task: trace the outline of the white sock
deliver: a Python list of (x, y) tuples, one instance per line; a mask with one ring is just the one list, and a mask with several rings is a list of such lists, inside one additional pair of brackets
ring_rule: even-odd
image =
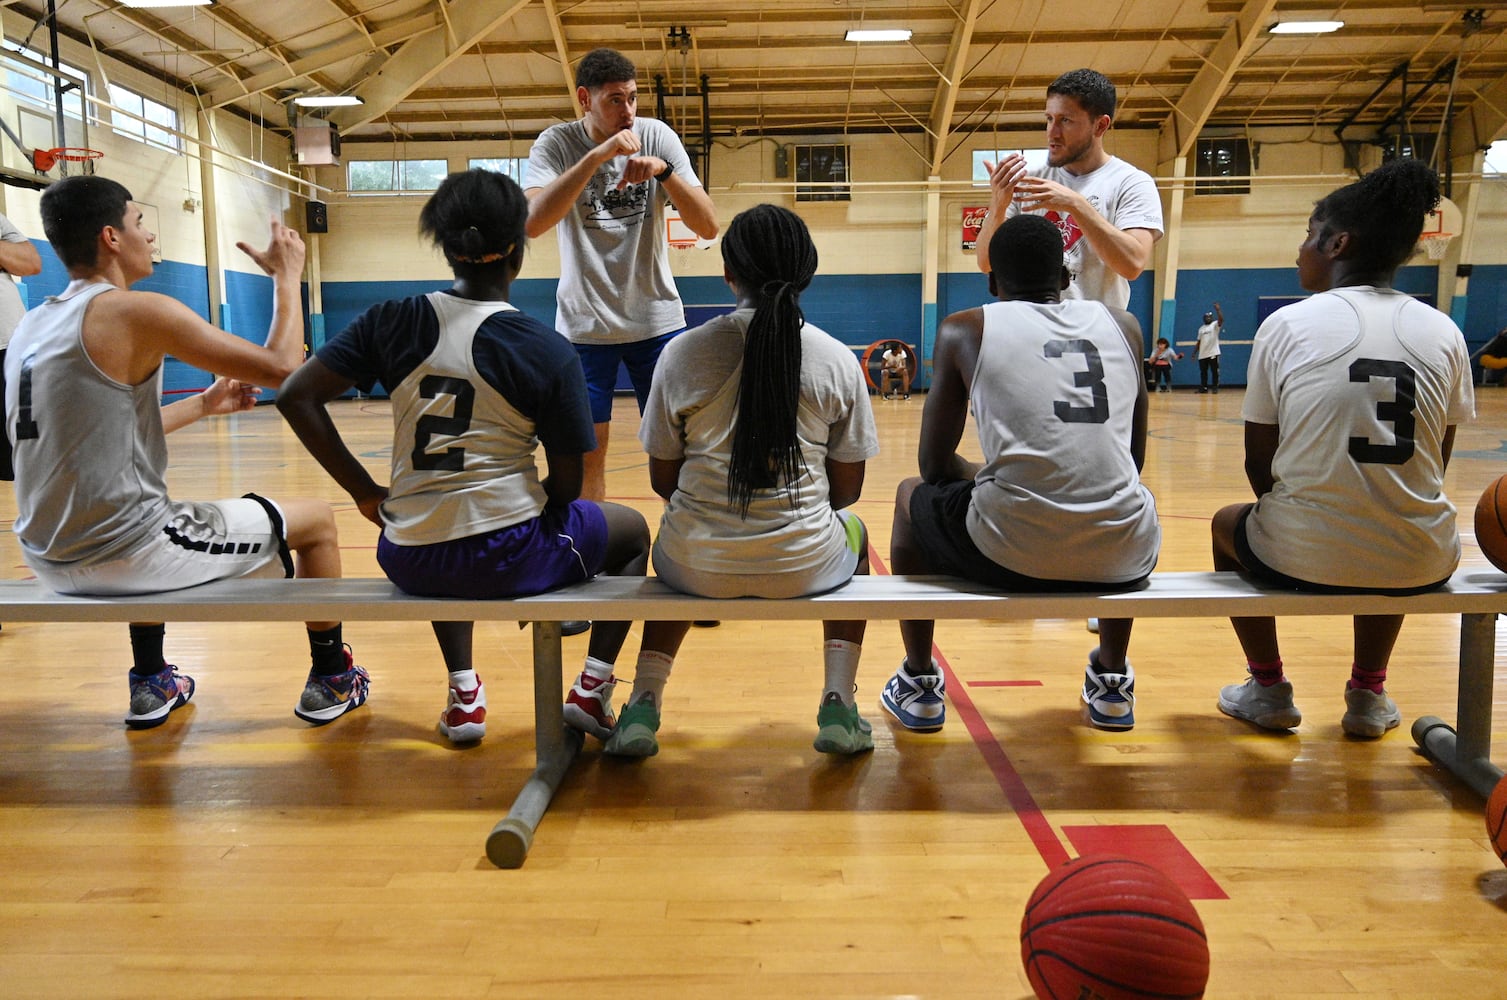
[(449, 685), (460, 691), (470, 691), (479, 686), (480, 682), (474, 669), (466, 669), (449, 673)]
[(643, 650), (639, 654), (636, 664), (632, 693), (628, 704), (635, 702), (645, 695), (652, 695), (655, 706), (662, 706), (664, 690), (675, 660), (666, 654), (651, 650)]
[(829, 692), (837, 692), (847, 707), (855, 704), (854, 694), (862, 644), (845, 640), (834, 639), (825, 641), (823, 646), (824, 680), (823, 701)]
[(583, 669), (584, 673), (598, 680), (607, 681), (612, 677), (615, 665), (587, 655)]

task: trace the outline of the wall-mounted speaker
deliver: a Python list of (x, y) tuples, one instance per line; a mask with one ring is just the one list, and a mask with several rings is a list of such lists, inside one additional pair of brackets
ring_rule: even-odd
[(310, 200), (306, 204), (306, 230), (312, 234), (324, 234), (329, 232), (328, 223), (327, 204), (321, 201)]

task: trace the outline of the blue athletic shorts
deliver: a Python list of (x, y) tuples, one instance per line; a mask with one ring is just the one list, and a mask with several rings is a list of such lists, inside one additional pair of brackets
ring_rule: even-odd
[(491, 532), (450, 541), (416, 546), (397, 545), (382, 534), (377, 549), (378, 563), (396, 587), (413, 595), (486, 599), (517, 597), (540, 593), (591, 578), (603, 568), (607, 549), (607, 521), (597, 504), (579, 500), (562, 509), (547, 508), (538, 517)]
[(611, 422), (613, 398), (620, 364), (626, 365), (641, 414), (646, 403), (656, 363), (665, 345), (683, 329), (660, 336), (627, 344), (574, 344), (585, 373), (593, 423)]

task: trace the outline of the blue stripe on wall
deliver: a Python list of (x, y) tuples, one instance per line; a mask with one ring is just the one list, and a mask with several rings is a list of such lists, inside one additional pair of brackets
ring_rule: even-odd
[[(801, 300), (808, 319), (854, 349), (861, 350), (877, 340), (896, 338), (922, 346), (925, 322), (919, 273), (878, 275), (818, 275)], [(1170, 316), (1171, 338), (1185, 352), (1193, 344), (1203, 314), (1218, 300), (1227, 321), (1220, 381), (1228, 385), (1244, 385), (1250, 345), (1232, 342), (1252, 340), (1256, 329), (1258, 302), (1264, 296), (1304, 296), (1293, 267), (1260, 269), (1185, 270), (1179, 274), (1178, 293)], [(1507, 324), (1507, 265), (1477, 265), (1472, 276), (1464, 329), (1471, 350), (1481, 346)], [(327, 283), (324, 289), (325, 323), (332, 336), (370, 306), (383, 299), (419, 294), (447, 285), (444, 281)], [(951, 313), (990, 301), (986, 277), (978, 271), (944, 273), (939, 277), (937, 321)], [(554, 324), (556, 280), (521, 278), (513, 286), (513, 305), (546, 323)], [(695, 276), (676, 279), (687, 306), (725, 306), (732, 297), (721, 277)], [(1131, 284), (1130, 310), (1146, 332), (1152, 329), (1154, 276), (1148, 271)], [(1424, 264), (1401, 269), (1396, 286), (1409, 293), (1433, 297), (1437, 268)], [(1177, 376), (1192, 382), (1197, 368), (1191, 364)]]

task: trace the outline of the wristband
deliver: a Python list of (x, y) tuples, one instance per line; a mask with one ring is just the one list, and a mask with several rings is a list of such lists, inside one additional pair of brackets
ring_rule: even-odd
[(666, 179), (674, 173), (674, 165), (667, 161), (664, 169), (653, 177), (658, 182), (663, 183)]

